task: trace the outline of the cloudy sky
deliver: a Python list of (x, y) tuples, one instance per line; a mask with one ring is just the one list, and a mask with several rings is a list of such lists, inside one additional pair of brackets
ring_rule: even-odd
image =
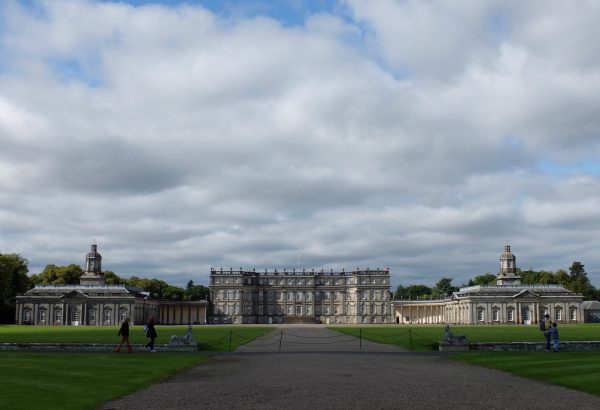
[(173, 1), (9, 0), (0, 2), (0, 253), (20, 253), (30, 261), (30, 273), (38, 273), (47, 264), (82, 263), (92, 241), (98, 243), (105, 268), (125, 276), (157, 277), (173, 284), (206, 284), (210, 268), (391, 268), (392, 286), (421, 283), (432, 285), (443, 276), (452, 277), (456, 286), (481, 273), (497, 273), (503, 245), (509, 241), (520, 268), (567, 269), (574, 260), (583, 262), (594, 285), (600, 286), (600, 50), (600, 1), (542, 1), (397, 1), (389, 0)]

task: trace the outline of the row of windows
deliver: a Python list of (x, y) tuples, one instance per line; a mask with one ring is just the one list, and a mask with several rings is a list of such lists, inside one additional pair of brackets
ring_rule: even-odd
[[(388, 284), (388, 278), (366, 278), (362, 277), (358, 282), (356, 278), (339, 278), (335, 279), (331, 278), (321, 279), (314, 279), (314, 285), (335, 285), (342, 286), (347, 284), (352, 285), (359, 283), (362, 284)], [(244, 278), (243, 284), (250, 284), (254, 283), (260, 285), (313, 285), (313, 279), (295, 278), (283, 278), (277, 279), (273, 278), (265, 279), (260, 279), (256, 282), (251, 278)], [(223, 278), (217, 277), (213, 277), (212, 284), (238, 284), (242, 283), (242, 279), (238, 277), (231, 278), (227, 277)]]
[[(313, 295), (318, 300), (333, 300), (335, 301), (342, 300), (343, 292), (335, 291), (337, 292), (326, 291), (304, 292), (301, 291), (295, 292), (290, 291), (286, 292), (267, 291), (266, 294), (266, 299), (270, 301), (278, 300), (283, 302), (285, 293), (287, 301), (312, 301)], [(229, 291), (218, 291), (214, 293), (214, 300), (239, 300), (241, 295), (245, 296), (245, 300), (250, 300), (254, 294), (250, 292), (244, 292), (237, 290), (231, 290)], [(357, 292), (361, 300), (373, 299), (376, 300), (387, 300), (389, 292), (382, 290), (364, 290)], [(265, 294), (258, 293), (258, 300), (262, 301)], [(353, 294), (349, 293), (347, 297), (348, 300), (353, 300)]]
[[(563, 321), (563, 309), (557, 308), (554, 312), (554, 320), (559, 321)], [(477, 321), (485, 321), (485, 308), (477, 308)], [(510, 308), (506, 310), (507, 317), (507, 321), (515, 321), (515, 309)], [(522, 312), (522, 318), (525, 322), (531, 320), (531, 316), (529, 308), (524, 308)], [(492, 309), (492, 321), (500, 321), (500, 309)], [(571, 321), (577, 320), (577, 309), (572, 307), (569, 311), (569, 317)], [(545, 309), (542, 313), (542, 316), (549, 313)]]
[[(355, 311), (353, 307), (348, 308), (348, 306), (333, 306), (335, 307), (326, 306), (323, 308), (317, 306), (314, 313), (318, 315), (322, 314), (327, 315), (333, 314), (337, 315), (344, 314), (355, 314)], [(313, 313), (311, 305), (302, 306), (304, 305), (288, 305), (286, 311), (288, 315), (302, 316), (304, 311), (306, 315), (312, 315)], [(372, 314), (374, 315), (379, 314), (386, 315), (388, 310), (386, 305), (379, 306), (375, 305), (370, 306), (365, 305), (359, 307), (360, 313), (365, 315)], [(232, 306), (224, 305), (217, 306), (215, 309), (215, 314), (219, 315), (220, 314), (227, 315), (229, 314), (236, 315), (240, 314), (241, 307), (236, 304)], [(267, 306), (266, 312), (269, 314), (278, 313), (283, 313), (281, 309), (277, 309), (273, 306)], [(250, 315), (252, 314), (252, 307), (248, 306), (245, 309), (245, 314)], [(260, 315), (264, 314), (263, 306), (259, 306), (258, 313)]]
[[(81, 321), (81, 310), (77, 307), (70, 309), (70, 323), (76, 323)], [(45, 307), (38, 308), (38, 322), (42, 324), (47, 323), (48, 311)], [(56, 308), (53, 312), (54, 315), (53, 322), (57, 324), (61, 324), (63, 320), (63, 312), (62, 308)], [(32, 308), (23, 308), (23, 321), (26, 323), (32, 323)], [(105, 308), (103, 312), (104, 322), (110, 322), (113, 315), (113, 310), (110, 308)], [(88, 319), (90, 323), (94, 323), (96, 321), (97, 309), (91, 308), (87, 311), (88, 315)], [(128, 316), (128, 309), (124, 308), (119, 308), (118, 313), (118, 320), (122, 322)]]

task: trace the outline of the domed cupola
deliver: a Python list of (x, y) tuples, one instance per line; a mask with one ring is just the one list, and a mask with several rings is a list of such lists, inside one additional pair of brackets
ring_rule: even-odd
[(497, 277), (497, 285), (520, 284), (520, 276), (517, 275), (516, 260), (515, 256), (510, 249), (510, 245), (506, 244), (504, 248), (504, 252), (500, 255), (500, 271)]
[(85, 270), (84, 274), (80, 278), (80, 285), (105, 285), (101, 265), (102, 257), (97, 251), (97, 247), (96, 243), (91, 245), (91, 250), (86, 256)]
[(97, 251), (97, 244), (91, 245), (91, 250), (86, 256), (86, 265), (85, 272), (88, 273), (88, 272), (96, 274), (101, 274), (101, 265), (102, 257)]

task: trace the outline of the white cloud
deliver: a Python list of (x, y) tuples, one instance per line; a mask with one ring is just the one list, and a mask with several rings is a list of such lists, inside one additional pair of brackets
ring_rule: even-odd
[(23, 253), (35, 272), (48, 263), (81, 263), (90, 242), (96, 239), (105, 258), (105, 267), (123, 275), (156, 276), (182, 285), (190, 279), (203, 284), (211, 266), (271, 268), (296, 267), (298, 251), (307, 268), (391, 267), (394, 283), (435, 283), (442, 275), (454, 277), (457, 285), (483, 272), (495, 272), (504, 241), (509, 240), (523, 267), (559, 269), (580, 258), (595, 282), (600, 285), (600, 260), (592, 250), (598, 246), (597, 206), (600, 199), (598, 174), (542, 169), (539, 163), (567, 166), (598, 161), (598, 46), (591, 41), (574, 48), (595, 26), (596, 8), (582, 9), (501, 3), (409, 2), (346, 2), (347, 15), (320, 13), (308, 17), (302, 26), (286, 27), (268, 16), (222, 18), (198, 6), (132, 6), (120, 3), (81, 1), (41, 1), (32, 9), (11, 1), (0, 12), (7, 23), (0, 37), (0, 197), (1, 251)]

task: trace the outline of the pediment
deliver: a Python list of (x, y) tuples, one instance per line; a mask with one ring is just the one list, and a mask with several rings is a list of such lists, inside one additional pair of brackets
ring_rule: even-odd
[(62, 299), (86, 299), (90, 297), (78, 290), (73, 290), (59, 297)]
[(529, 289), (523, 289), (523, 290), (514, 295), (513, 294), (513, 298), (525, 298), (532, 297), (539, 298), (540, 296), (541, 295)]

